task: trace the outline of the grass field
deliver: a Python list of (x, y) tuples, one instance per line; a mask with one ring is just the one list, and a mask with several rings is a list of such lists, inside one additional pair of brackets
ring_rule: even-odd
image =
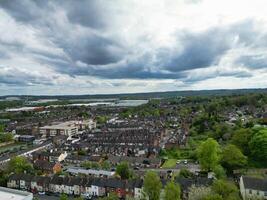
[(175, 159), (170, 159), (166, 160), (162, 166), (162, 168), (174, 168), (176, 165), (177, 160)]

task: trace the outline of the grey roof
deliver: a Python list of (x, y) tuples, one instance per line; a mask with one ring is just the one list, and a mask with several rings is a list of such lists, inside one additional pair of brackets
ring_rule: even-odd
[(113, 176), (114, 174), (114, 172), (102, 170), (86, 169), (75, 167), (70, 167), (72, 168), (68, 168), (67, 171), (67, 172), (75, 174), (84, 174), (88, 175), (93, 174), (98, 176), (102, 175), (109, 176)]
[(242, 179), (243, 177), (243, 182), (246, 189), (250, 189), (262, 191), (267, 191), (267, 178), (264, 179), (252, 177), (243, 176)]

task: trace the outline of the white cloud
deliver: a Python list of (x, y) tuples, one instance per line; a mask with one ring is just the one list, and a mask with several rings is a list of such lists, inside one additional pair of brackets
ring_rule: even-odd
[(63, 1), (26, 1), (0, 2), (0, 88), (4, 94), (18, 93), (49, 94), (67, 93), (65, 94), (139, 92), (190, 89), (240, 88), (251, 87), (267, 87), (265, 78), (267, 58), (267, 24), (266, 7), (267, 3), (263, 0), (171, 0), (148, 0), (144, 1), (128, 0), (102, 1), (86, 0), (78, 2), (70, 0)]

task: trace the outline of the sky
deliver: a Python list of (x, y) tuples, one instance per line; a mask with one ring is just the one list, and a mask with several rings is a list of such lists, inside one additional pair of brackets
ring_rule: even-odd
[(267, 88), (267, 29), (266, 0), (118, 0), (0, 0), (0, 95), (33, 95), (96, 94), (105, 94), (185, 90), (255, 88)]

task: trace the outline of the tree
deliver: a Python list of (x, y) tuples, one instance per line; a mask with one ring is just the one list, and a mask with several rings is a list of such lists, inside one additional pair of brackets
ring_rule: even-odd
[(174, 183), (175, 182), (170, 182), (165, 186), (164, 193), (164, 200), (180, 200), (180, 198), (181, 192), (180, 187), (179, 185)]
[(78, 155), (85, 156), (86, 155), (86, 151), (84, 150), (78, 150)]
[(98, 116), (97, 115), (96, 120), (98, 124), (102, 124), (107, 123), (105, 122), (109, 119), (108, 118), (107, 116)]
[(201, 200), (223, 200), (223, 199), (220, 195), (216, 194), (212, 194), (208, 195)]
[(92, 162), (89, 161), (85, 161), (81, 163), (81, 166), (87, 169), (91, 169), (92, 167)]
[(124, 162), (120, 163), (119, 166), (118, 164), (116, 168), (116, 172), (121, 178), (122, 179), (126, 179), (130, 178), (130, 174), (131, 174), (128, 163), (127, 162)]
[(186, 168), (182, 168), (179, 173), (179, 175), (180, 177), (189, 178), (194, 176), (195, 175)]
[(212, 191), (217, 194), (221, 196), (222, 196), (223, 199), (228, 199), (229, 196), (235, 195), (239, 196), (237, 195), (238, 193), (238, 189), (235, 185), (235, 184), (229, 181), (223, 180), (218, 180), (214, 181), (214, 182), (212, 186)]
[(253, 135), (253, 131), (252, 133), (251, 129), (237, 129), (233, 134), (233, 136), (231, 140), (232, 144), (236, 145), (239, 149), (241, 149), (244, 154), (247, 155), (248, 155), (250, 150), (248, 145)]
[(0, 133), (0, 142), (9, 142), (13, 140), (13, 134), (11, 133)]
[(254, 135), (249, 143), (249, 147), (251, 152), (251, 154), (255, 160), (262, 161), (266, 161), (267, 159), (267, 128), (259, 130), (255, 135)]
[(68, 196), (65, 194), (61, 194), (60, 196), (60, 200), (68, 200)]
[(99, 199), (101, 200), (119, 200), (118, 196), (114, 193), (110, 192), (112, 193), (108, 193), (110, 194), (106, 197), (103, 197)]
[(162, 184), (159, 177), (156, 173), (152, 171), (148, 171), (145, 176), (144, 181), (144, 193), (148, 196), (149, 200), (159, 200), (160, 196), (161, 188), (162, 188)]
[(212, 139), (213, 138), (209, 138), (199, 146), (197, 150), (197, 156), (200, 163), (202, 169), (205, 170), (209, 171), (214, 169), (218, 164), (219, 160), (219, 152), (220, 150), (219, 145), (216, 140)]
[(2, 170), (0, 170), (0, 186), (5, 187), (7, 186), (8, 174), (6, 174), (6, 172)]
[(206, 187), (202, 186), (201, 187), (197, 187), (194, 185), (190, 187), (188, 196), (188, 200), (202, 200), (209, 195), (213, 194), (212, 193), (211, 189), (210, 187)]
[(213, 170), (217, 179), (225, 178), (226, 177), (226, 173), (224, 169), (221, 165), (219, 165), (215, 166), (215, 168)]
[(243, 154), (240, 149), (235, 146), (236, 145), (228, 144), (223, 150), (222, 157), (221, 161), (223, 166), (227, 169), (231, 171), (238, 168), (243, 167), (247, 164), (247, 157), (243, 155)]
[(105, 161), (101, 163), (101, 168), (107, 170), (109, 170), (111, 167), (109, 162), (107, 161)]
[(33, 172), (33, 168), (31, 164), (29, 163), (25, 157), (18, 156), (16, 157), (11, 158), (9, 162), (8, 163), (8, 171), (11, 172), (17, 173), (17, 174), (26, 172), (27, 173), (31, 173)]

